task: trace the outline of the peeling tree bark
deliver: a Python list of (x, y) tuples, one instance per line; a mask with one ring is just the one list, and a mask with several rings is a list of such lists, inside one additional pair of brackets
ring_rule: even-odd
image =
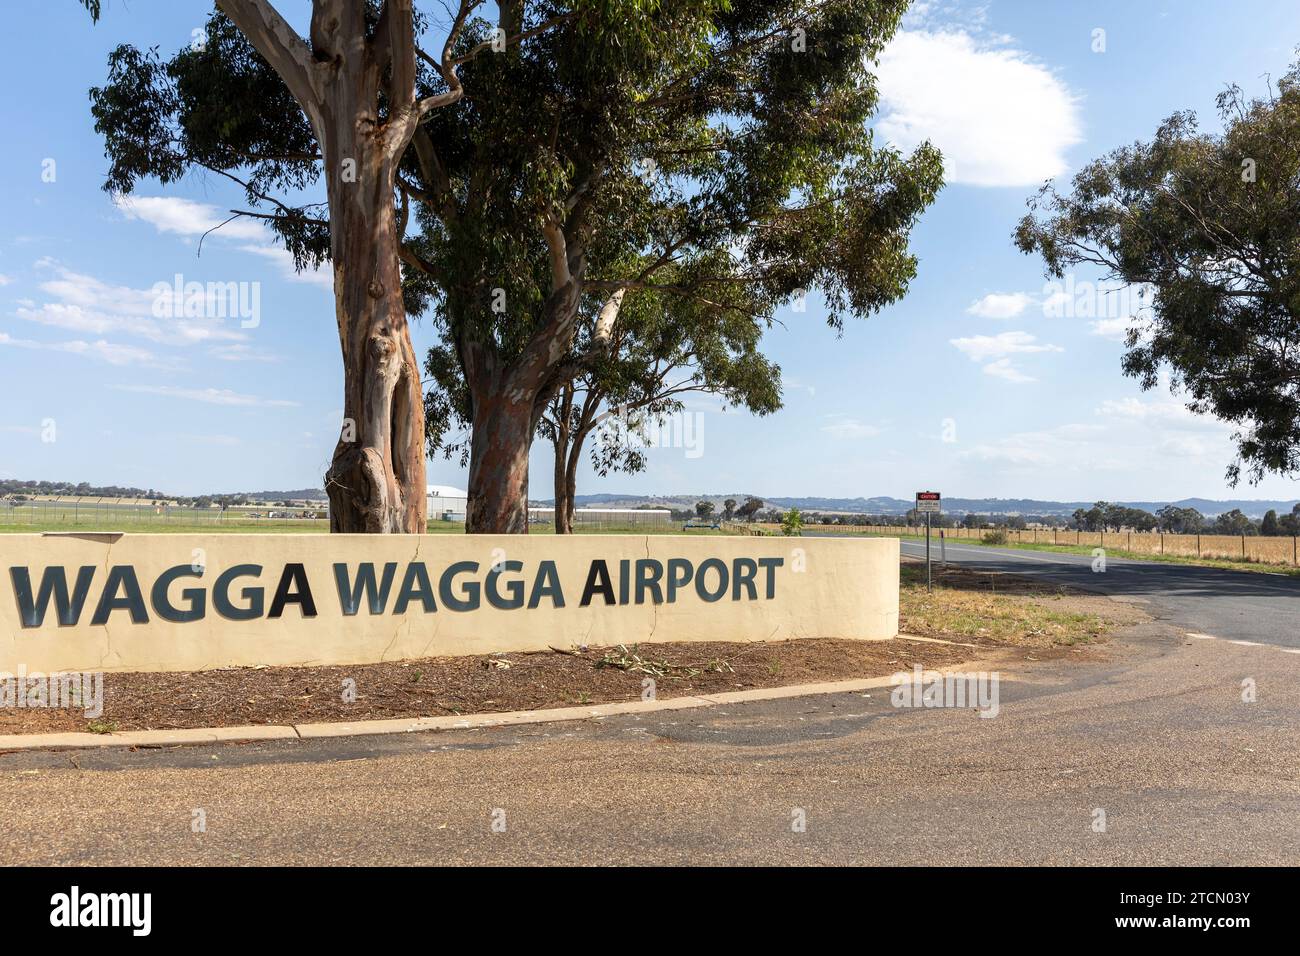
[[(572, 343), (577, 324), (582, 266), (572, 275), (562, 254), (555, 275), (555, 287), (544, 308), (544, 322), (517, 359), (503, 366), (472, 338), (462, 337), (458, 344), (472, 403), (472, 429), (466, 529), (468, 533), (528, 533), (529, 453), (537, 425), (554, 390), (564, 385), (555, 376)], [(472, 324), (462, 323), (464, 329), (472, 329)]]
[[(217, 0), (219, 6), (281, 77), (309, 119), (323, 154), (328, 203), (337, 324), (344, 366), (344, 422), (324, 483), (331, 503), (331, 532), (422, 533), (427, 530), (422, 388), (403, 301), (399, 257), (401, 239), (394, 199), (396, 168), (422, 117), (431, 109), (456, 101), (462, 92), (450, 58), (452, 43), (473, 6), (464, 0), (438, 63), (449, 91), (420, 101), (416, 97), (416, 56), (412, 0), (385, 0), (374, 35), (368, 39), (364, 5), (356, 0), (313, 0), (309, 47), (267, 0)], [(381, 92), (387, 112), (380, 117)]]
[(533, 401), (529, 398), (512, 399), (509, 395), (497, 393), (475, 398), (466, 522), (466, 530), (471, 533), (528, 533), (527, 505), (529, 452), (536, 423)]
[(419, 373), (403, 302), (392, 196), (394, 167), (382, 145), (374, 143), (363, 127), (359, 138), (336, 137), (326, 154), (337, 153), (337, 160), (355, 160), (355, 182), (332, 177), (329, 193), (332, 216), (332, 254), (340, 341), (344, 362), (344, 423), (324, 482), (331, 502), (331, 531), (373, 533), (424, 532), (426, 495), (423, 404)]

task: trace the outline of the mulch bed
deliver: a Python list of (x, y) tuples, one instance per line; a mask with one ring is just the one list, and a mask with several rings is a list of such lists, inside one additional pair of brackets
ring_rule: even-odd
[[(340, 721), (529, 710), (641, 699), (643, 679), (653, 677), (659, 699), (823, 681), (884, 676), (919, 665), (927, 667), (949, 666), (970, 658), (969, 648), (915, 642), (810, 639), (767, 643), (690, 642), (467, 657), (446, 657), (376, 664), (321, 667), (270, 667), (170, 673), (112, 673), (104, 675), (104, 711), (95, 728), (112, 731)], [(44, 709), (0, 709), (0, 734), (84, 731), (90, 721), (79, 711)], [(344, 700), (345, 683), (355, 681), (355, 701)]]

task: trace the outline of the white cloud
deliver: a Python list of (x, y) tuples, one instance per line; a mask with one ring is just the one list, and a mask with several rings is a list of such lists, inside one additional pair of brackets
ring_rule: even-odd
[(231, 214), (216, 206), (179, 197), (120, 195), (114, 197), (114, 202), (127, 218), (148, 223), (161, 233), (179, 235), (188, 239), (201, 236), (219, 226), (208, 238), (212, 240), (234, 240), (239, 242), (238, 249), (268, 259), (278, 266), (286, 278), (326, 288), (332, 288), (332, 271), (328, 266), (322, 269), (297, 271), (291, 254), (275, 242), (275, 236), (263, 221), (244, 217), (227, 222)]
[(220, 340), (241, 340), (247, 337), (242, 333), (222, 327), (220, 320), (178, 319), (163, 322), (131, 316), (113, 315), (61, 303), (45, 303), (35, 308), (20, 308), (14, 313), (18, 318), (45, 326), (98, 335), (117, 333), (140, 337), (162, 344), (181, 346)]
[(175, 436), (182, 440), (199, 444), (213, 445), (229, 447), (238, 445), (243, 443), (239, 437), (221, 434), (206, 435), (202, 434), (182, 434)]
[(982, 369), (985, 374), (1018, 384), (1033, 382), (1037, 380), (1015, 366), (1009, 356), (1019, 354), (1064, 351), (1061, 347), (1049, 344), (1039, 344), (1035, 336), (1023, 331), (1011, 331), (992, 336), (982, 335), (953, 339), (949, 342), (975, 362), (987, 362)]
[(53, 259), (43, 258), (34, 265), (38, 270), (54, 272), (55, 278), (40, 283), (40, 289), (66, 305), (110, 313), (142, 317), (151, 317), (154, 298), (152, 291), (108, 284), (91, 276), (71, 271)]
[(972, 303), (967, 309), (967, 313), (983, 318), (998, 319), (1008, 319), (1018, 317), (1034, 301), (1031, 296), (1022, 292), (1014, 293), (991, 293)]
[(951, 339), (950, 343), (973, 361), (982, 361), (1014, 354), (1052, 352), (1064, 352), (1063, 348), (1050, 344), (1038, 344), (1036, 336), (1024, 331), (1008, 331), (991, 336), (981, 335)]
[(1175, 435), (1163, 439), (1158, 446), (1158, 450), (1163, 454), (1171, 457), (1186, 458), (1200, 458), (1205, 456), (1211, 451), (1206, 442), (1197, 437), (1189, 435)]
[(836, 439), (847, 440), (863, 439), (878, 436), (881, 432), (880, 428), (843, 415), (833, 415), (831, 423), (821, 426), (820, 430)]
[(14, 338), (6, 333), (0, 332), (0, 345), (33, 350), (52, 351), (82, 355), (104, 361), (116, 365), (128, 365), (137, 364), (167, 367), (169, 365), (153, 353), (143, 349), (112, 343), (102, 339), (96, 341), (74, 340), (58, 342), (40, 342), (35, 340)]
[(983, 366), (983, 373), (1018, 384), (1034, 382), (1036, 379), (1022, 372), (1011, 363), (1011, 359), (1004, 357)]
[(6, 286), (12, 283), (12, 278), (4, 274), (0, 274), (0, 287)]
[(225, 326), (221, 317), (181, 317), (162, 320), (154, 317), (154, 307), (159, 295), (154, 291), (111, 285), (91, 276), (74, 272), (49, 259), (37, 263), (38, 269), (55, 271), (55, 278), (40, 283), (40, 288), (56, 300), (39, 304), (30, 301), (15, 310), (16, 317), (39, 325), (92, 335), (122, 334), (143, 338), (159, 344), (182, 346), (219, 341), (240, 341), (247, 338), (246, 334)]
[(115, 206), (129, 219), (143, 221), (152, 225), (160, 232), (190, 237), (199, 236), (221, 225), (219, 232), (226, 238), (250, 240), (264, 240), (268, 238), (268, 232), (261, 221), (242, 217), (222, 225), (232, 214), (221, 214), (216, 206), (178, 197), (119, 195), (114, 197)]
[(1103, 401), (1095, 411), (1096, 421), (1066, 424), (1035, 431), (1018, 432), (978, 444), (959, 453), (960, 460), (990, 465), (999, 472), (1048, 479), (1069, 472), (1089, 476), (1102, 471), (1129, 476), (1165, 472), (1182, 474), (1220, 468), (1232, 458), (1231, 426), (1189, 411), (1173, 397), (1144, 400), (1134, 397)]
[(241, 343), (227, 345), (215, 346), (208, 351), (210, 355), (223, 361), (239, 362), (243, 361), (274, 362), (280, 361), (278, 357), (266, 352), (254, 349), (249, 345)]
[(1130, 321), (1126, 316), (1122, 318), (1109, 318), (1097, 320), (1090, 322), (1090, 329), (1092, 334), (1108, 339), (1121, 342), (1125, 341)]
[(1228, 433), (1235, 427), (1211, 416), (1198, 414), (1187, 408), (1185, 404), (1172, 398), (1159, 398), (1147, 401), (1134, 397), (1127, 397), (1122, 399), (1104, 400), (1096, 410), (1097, 414), (1116, 420), (1124, 420), (1141, 423), (1151, 427), (1175, 428), (1182, 430), (1201, 430)]
[(1022, 51), (992, 45), (961, 29), (951, 30), (903, 30), (882, 50), (877, 71), (881, 100), (880, 133), (901, 148), (911, 149), (928, 138), (943, 152), (947, 182), (990, 187), (1033, 186), (1067, 171), (1065, 150), (1083, 139), (1077, 98), (1050, 70)]
[(225, 406), (260, 407), (298, 407), (300, 403), (292, 401), (267, 399), (245, 394), (237, 393), (231, 390), (210, 388), (200, 389), (171, 386), (125, 385), (111, 386), (116, 390), (127, 392), (153, 395)]
[(273, 245), (254, 245), (246, 244), (238, 247), (243, 251), (266, 258), (277, 265), (286, 278), (332, 290), (333, 286), (333, 269), (327, 264), (318, 270), (309, 268), (299, 272), (296, 268), (292, 254), (285, 248)]
[(1010, 471), (1041, 474), (1071, 470), (1115, 470), (1125, 467), (1124, 462), (1111, 455), (1105, 443), (1108, 437), (1104, 426), (1074, 423), (1037, 431), (1018, 432), (992, 442), (977, 445), (961, 454), (962, 459), (1004, 466)]

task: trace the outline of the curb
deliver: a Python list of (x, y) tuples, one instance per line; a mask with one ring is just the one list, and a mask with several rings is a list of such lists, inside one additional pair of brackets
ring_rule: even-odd
[(116, 747), (155, 747), (286, 739), (310, 739), (391, 734), (444, 730), (473, 729), (606, 718), (613, 716), (710, 707), (719, 705), (858, 691), (892, 686), (893, 676), (815, 683), (658, 700), (642, 700), (587, 706), (482, 714), (285, 725), (242, 726), (168, 730), (152, 730), (102, 734), (76, 732), (12, 735), (0, 735), (0, 751), (59, 750)]

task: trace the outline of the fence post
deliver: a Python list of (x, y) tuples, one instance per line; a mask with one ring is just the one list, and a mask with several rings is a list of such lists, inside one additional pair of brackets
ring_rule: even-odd
[(1200, 539), (1201, 535), (1198, 531), (1196, 537), (1197, 557), (1200, 558), (1201, 554)]
[(1241, 536), (1241, 555), (1244, 562), (1246, 555), (1246, 549), (1245, 536), (1243, 533)]

